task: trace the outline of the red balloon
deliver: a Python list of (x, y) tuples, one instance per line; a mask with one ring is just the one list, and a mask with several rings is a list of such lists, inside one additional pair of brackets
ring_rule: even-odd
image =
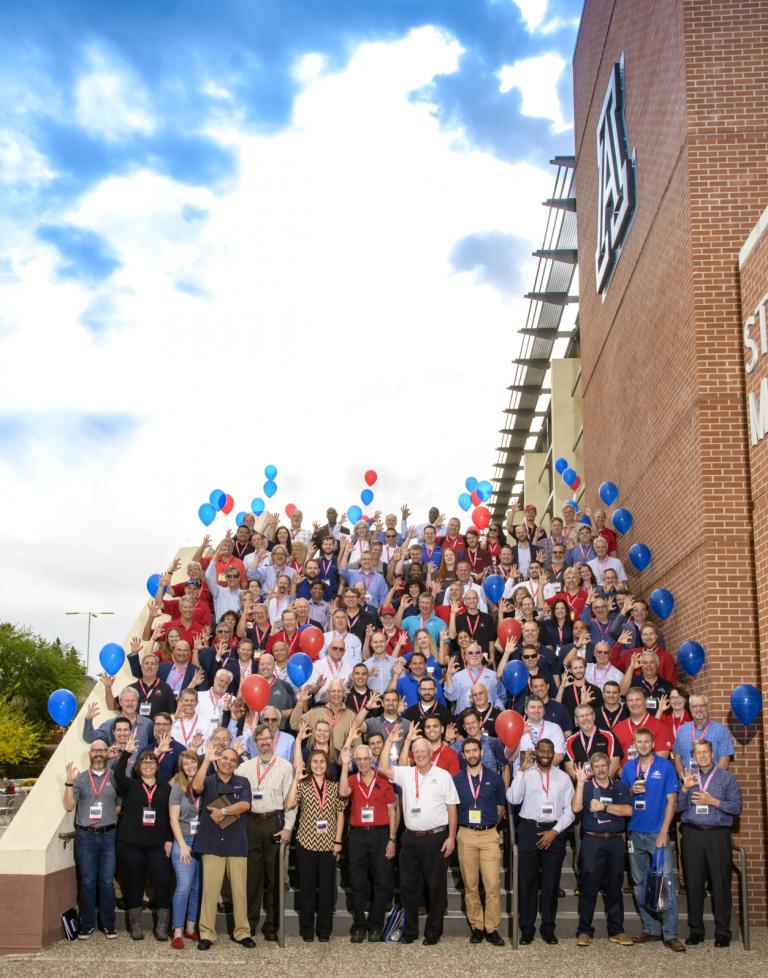
[(580, 476), (577, 475), (576, 479), (570, 487), (573, 490), (577, 490), (581, 484), (581, 480)]
[(234, 507), (234, 500), (231, 495), (227, 494), (225, 503), (222, 508), (222, 512), (225, 514), (230, 514)]
[(522, 631), (522, 626), (520, 621), (514, 618), (505, 618), (499, 623), (497, 632), (500, 643), (504, 647), (510, 638), (514, 638), (516, 642), (520, 639)]
[(490, 512), (485, 506), (479, 506), (472, 512), (472, 521), (476, 528), (480, 530), (487, 528), (491, 520)]
[(470, 497), (474, 506), (479, 506), (482, 502), (482, 500), (475, 490), (470, 495)]
[(240, 687), (240, 695), (242, 696), (249, 708), (255, 712), (261, 712), (267, 704), (270, 696), (270, 688), (268, 682), (263, 676), (257, 675), (249, 675), (243, 681)]
[(324, 636), (322, 631), (316, 626), (310, 626), (300, 632), (299, 644), (302, 651), (315, 661), (324, 645)]
[(286, 505), (285, 510), (286, 515), (290, 518), (292, 514), (296, 508), (296, 504), (290, 503)]
[(377, 480), (378, 476), (375, 470), (367, 470), (364, 475), (365, 482), (368, 486), (372, 486)]
[(497, 718), (495, 723), (496, 735), (505, 746), (513, 750), (517, 747), (522, 737), (524, 730), (524, 721), (522, 715), (514, 710), (504, 710)]

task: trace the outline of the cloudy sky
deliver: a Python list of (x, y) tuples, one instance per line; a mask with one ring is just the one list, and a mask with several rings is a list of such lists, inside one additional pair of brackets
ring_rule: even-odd
[[(374, 506), (387, 510), (407, 501), (420, 518), (432, 502), (453, 513), (466, 476), (490, 478), (525, 304), (521, 297), (532, 277), (531, 250), (540, 244), (554, 174), (549, 157), (572, 151), (570, 66), (581, 0), (172, 0), (105, 3), (101, 0), (5, 0), (0, 11), (0, 490), (0, 619), (29, 624), (44, 634), (84, 644), (85, 620), (65, 617), (66, 610), (116, 611), (94, 627), (92, 647), (122, 638), (146, 596), (145, 579), (204, 532), (196, 511), (214, 487), (233, 495), (236, 513), (262, 492), (266, 464), (278, 467), (276, 507), (296, 502), (310, 520), (332, 503), (341, 510), (358, 501), (366, 468), (378, 471)], [(218, 516), (212, 531), (219, 536), (234, 520)]]

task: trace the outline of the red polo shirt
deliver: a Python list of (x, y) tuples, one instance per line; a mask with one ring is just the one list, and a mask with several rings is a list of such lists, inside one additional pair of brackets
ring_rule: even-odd
[[(659, 648), (655, 650), (658, 656), (658, 675), (674, 685), (677, 683), (676, 666), (674, 659), (666, 650)], [(611, 649), (611, 663), (624, 674), (630, 664), (633, 653), (641, 653), (647, 650), (640, 648), (633, 648), (629, 649), (617, 643)], [(639, 667), (634, 673), (635, 676), (640, 675), (641, 671)]]
[[(221, 587), (226, 587), (225, 571), (230, 567), (234, 567), (240, 572), (241, 582), (241, 587), (247, 587), (248, 581), (245, 567), (242, 561), (232, 555), (228, 560), (216, 559), (216, 567), (217, 581)], [(203, 557), (200, 564), (205, 571), (213, 558)]]
[(300, 634), (299, 629), (290, 640), (286, 636), (284, 631), (280, 630), (267, 639), (266, 648), (266, 652), (271, 652), (273, 645), (277, 642), (284, 642), (289, 645), (290, 653), (302, 651), (299, 644)]
[[(195, 605), (192, 617), (207, 625), (211, 625), (211, 610), (205, 601), (199, 598)], [(179, 603), (180, 599), (170, 598), (163, 598), (163, 613), (167, 614), (174, 618), (179, 617)]]
[(624, 753), (622, 765), (631, 759), (629, 755), (630, 748), (634, 748), (634, 733), (641, 727), (645, 727), (654, 734), (654, 748), (655, 752), (664, 751), (671, 751), (673, 745), (670, 735), (670, 731), (666, 724), (646, 713), (646, 719), (636, 724), (630, 717), (616, 724), (612, 731), (614, 736), (620, 743)]
[(608, 543), (608, 553), (612, 556), (616, 556), (617, 546), (617, 536), (612, 530), (607, 527), (605, 527), (598, 531), (596, 535), (605, 539)]
[[(354, 827), (389, 826), (389, 818), (387, 806), (394, 803), (394, 793), (392, 785), (388, 780), (375, 771), (371, 782), (366, 786), (359, 773), (350, 774), (348, 780), (351, 791), (350, 802), (350, 825)], [(364, 821), (361, 812), (361, 808), (373, 808), (373, 821)]]
[(460, 764), (458, 756), (455, 751), (450, 748), (450, 746), (444, 743), (439, 750), (433, 753), (433, 763), (453, 776), (460, 772)]
[(166, 633), (172, 628), (176, 629), (180, 632), (181, 638), (188, 642), (193, 649), (196, 636), (201, 635), (206, 623), (202, 622), (193, 616), (191, 626), (188, 630), (180, 619), (175, 619), (165, 623), (161, 626), (163, 630), (160, 636), (161, 641), (165, 637)]

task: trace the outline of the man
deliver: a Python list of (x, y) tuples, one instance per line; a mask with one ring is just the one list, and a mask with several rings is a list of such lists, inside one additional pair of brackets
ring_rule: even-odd
[(475, 708), (471, 707), (463, 711), (458, 718), (461, 727), (465, 733), (465, 737), (457, 737), (451, 744), (451, 749), (458, 755), (461, 766), (464, 767), (464, 759), (463, 746), (466, 738), (475, 738), (481, 746), (481, 762), (484, 767), (501, 775), (505, 787), (509, 787), (510, 773), (504, 746), (496, 737), (489, 736), (483, 729), (481, 723), (481, 716)]
[(292, 686), (278, 677), (275, 671), (276, 665), (274, 656), (267, 652), (263, 652), (258, 661), (258, 675), (264, 678), (268, 683), (270, 690), (268, 704), (278, 709), (285, 720), (290, 717), (296, 702), (296, 695)]
[(525, 714), (526, 726), (516, 752), (512, 758), (523, 757), (526, 752), (535, 750), (540, 740), (545, 739), (552, 743), (554, 752), (553, 762), (556, 767), (561, 763), (565, 755), (565, 742), (563, 730), (557, 723), (545, 720), (544, 713), (544, 702), (537, 696), (532, 694), (527, 697), (525, 708)]
[[(194, 843), (194, 852), (202, 857), (202, 893), (199, 926), (200, 939), (196, 948), (202, 951), (208, 950), (216, 940), (216, 922), (217, 902), (225, 875), (229, 880), (234, 917), (233, 939), (246, 949), (256, 946), (250, 935), (247, 899), (247, 870), (248, 842), (246, 820), (240, 816), (251, 809), (252, 799), (250, 784), (247, 779), (234, 773), (239, 757), (234, 749), (226, 748), (219, 753), (212, 743), (206, 751), (204, 759), (191, 784), (193, 792), (200, 797), (200, 824)], [(209, 774), (209, 769), (215, 760), (215, 771)]]
[(586, 665), (585, 677), (587, 682), (595, 686), (602, 691), (606, 683), (611, 681), (617, 684), (621, 683), (623, 678), (622, 673), (611, 664), (611, 646), (606, 642), (598, 642), (594, 647), (594, 661)]
[[(648, 622), (649, 606), (643, 599), (636, 599), (631, 595), (627, 595), (623, 600), (620, 613), (613, 618), (608, 637), (610, 641), (617, 642), (622, 632), (629, 631), (629, 645), (633, 648), (641, 647), (641, 630)], [(661, 632), (657, 630), (658, 640), (663, 646), (664, 642)]]
[[(473, 580), (471, 573), (471, 551), (468, 550), (463, 560), (459, 561), (456, 568), (457, 580), (461, 588), (460, 598), (464, 601), (469, 590), (473, 590), (478, 596), (478, 605), (479, 611), (488, 612), (487, 600), (481, 586)], [(446, 588), (443, 599), (443, 605), (450, 605), (451, 599), (451, 590)], [(482, 579), (482, 567), (478, 572), (480, 579)], [(468, 541), (472, 538), (468, 532)], [(479, 551), (480, 555), (485, 552)]]
[[(382, 941), (385, 914), (392, 900), (394, 889), (393, 861), (396, 853), (396, 838), (398, 822), (398, 809), (392, 784), (372, 768), (372, 753), (368, 745), (360, 744), (353, 750), (357, 774), (349, 775), (352, 753), (348, 747), (341, 752), (342, 763), (339, 793), (340, 798), (351, 797), (349, 820), (348, 849), (348, 862), (353, 920), (350, 941), (361, 944), (366, 937), (370, 943)], [(367, 920), (365, 910), (368, 903), (369, 907)]]
[(290, 762), (274, 754), (274, 733), (269, 725), (263, 724), (256, 728), (253, 736), (258, 752), (258, 756), (239, 765), (235, 773), (249, 782), (251, 791), (251, 804), (246, 823), (248, 848), (247, 867), (247, 911), (251, 937), (256, 933), (263, 899), (265, 914), (262, 931), (266, 941), (278, 941), (278, 888), (282, 883), (279, 874), (280, 844), (289, 844), (296, 816), (296, 808), (286, 811), (284, 803), (291, 786), (294, 773)]
[[(397, 693), (405, 702), (408, 707), (414, 706), (420, 698), (420, 683), (422, 679), (428, 676), (427, 667), (427, 659), (422, 653), (414, 652), (409, 660), (410, 672), (405, 674), (406, 662), (402, 659), (397, 659), (393, 665), (389, 689), (396, 689)], [(441, 686), (436, 683), (436, 697), (439, 703), (445, 705), (445, 697)]]
[[(376, 696), (358, 712), (358, 718), (361, 722), (360, 730), (367, 738), (378, 732), (385, 740), (398, 723), (406, 736), (411, 728), (411, 722), (406, 718), (400, 718), (399, 711), (400, 700), (396, 691), (388, 690), (380, 697)], [(377, 707), (380, 703), (382, 709), (378, 716), (368, 716), (368, 709)], [(393, 758), (398, 759), (403, 745), (401, 741), (396, 743), (397, 751)]]
[(352, 548), (346, 541), (342, 546), (342, 551), (339, 561), (339, 573), (342, 578), (350, 587), (360, 582), (364, 585), (365, 604), (372, 605), (377, 609), (382, 606), (388, 591), (387, 583), (383, 575), (372, 568), (372, 557), (370, 551), (363, 551), (359, 558), (359, 569), (348, 570), (348, 563)]
[(331, 540), (331, 551), (332, 553), (337, 540), (343, 534), (348, 534), (349, 530), (341, 526), (338, 521), (339, 514), (334, 507), (329, 507), (326, 512), (327, 523), (322, 526), (312, 525), (315, 531), (312, 537), (311, 544), (314, 549), (322, 548), (323, 543), (327, 539)]
[[(158, 713), (153, 719), (153, 751), (157, 759), (158, 765), (156, 778), (159, 783), (166, 783), (176, 776), (178, 768), (178, 757), (186, 749), (186, 745), (172, 738), (172, 731), (173, 717), (167, 713)], [(138, 751), (133, 762), (138, 761), (139, 753)]]
[(575, 821), (571, 803), (574, 792), (570, 777), (553, 765), (555, 749), (551, 739), (539, 738), (535, 750), (535, 764), (532, 751), (526, 751), (506, 796), (512, 804), (521, 806), (517, 839), (519, 851), (519, 869), (518, 873), (520, 944), (529, 945), (534, 940), (537, 909), (541, 905), (541, 936), (547, 944), (558, 944), (555, 929), (560, 877), (565, 851), (564, 831)]
[(622, 781), (614, 781), (609, 770), (611, 760), (608, 754), (599, 751), (591, 755), (591, 779), (585, 765), (575, 765), (574, 773), (576, 787), (571, 806), (574, 813), (581, 814), (581, 865), (579, 903), (579, 921), (577, 927), (577, 946), (589, 946), (594, 938), (593, 916), (598, 895), (603, 888), (606, 895), (606, 912), (609, 941), (624, 946), (632, 946), (634, 942), (624, 931), (624, 915), (622, 887), (624, 864), (626, 822), (633, 812), (630, 793)]
[(194, 646), (195, 638), (202, 634), (207, 624), (195, 616), (196, 600), (189, 596), (185, 596), (179, 599), (179, 617), (162, 623), (157, 639), (162, 640), (167, 632), (172, 628), (178, 630), (182, 638), (189, 643), (190, 647)]
[(108, 744), (106, 740), (99, 738), (92, 741), (89, 751), (90, 768), (80, 774), (72, 761), (66, 764), (64, 806), (67, 812), (75, 811), (75, 856), (78, 880), (78, 903), (81, 927), (79, 939), (85, 940), (94, 934), (96, 926), (96, 900), (98, 895), (101, 928), (108, 939), (116, 939), (114, 878), (116, 869), (116, 853), (115, 846), (117, 793), (111, 773), (107, 766)]
[(479, 611), (479, 598), (475, 590), (469, 589), (464, 595), (465, 610), (461, 611), (461, 603), (451, 601), (450, 607), (451, 611), (448, 628), (448, 636), (454, 643), (458, 633), (465, 630), (470, 636), (488, 655), (489, 661), (493, 661), (494, 655), (496, 635), (496, 626), (490, 613)]
[[(620, 689), (623, 695), (627, 694), (628, 689), (636, 687), (642, 690), (646, 698), (646, 708), (651, 715), (656, 715), (661, 697), (668, 697), (674, 684), (661, 678), (658, 673), (658, 657), (656, 653), (647, 650), (642, 652), (635, 652), (632, 657), (620, 684)], [(640, 675), (636, 677), (635, 672), (636, 668), (640, 668)]]
[(322, 589), (320, 593), (323, 600), (329, 599), (330, 595), (330, 591), (323, 582), (320, 576), (320, 562), (316, 559), (308, 559), (305, 564), (303, 570), (299, 572), (296, 578), (296, 597), (310, 600), (312, 592), (312, 585), (317, 582), (321, 585)]
[(228, 611), (234, 611), (239, 617), (241, 610), (241, 571), (235, 566), (228, 566), (224, 573), (225, 582), (223, 586), (218, 583), (216, 565), (212, 560), (205, 571), (207, 584), (214, 600), (214, 611), (216, 621), (220, 621), (223, 615)]
[(596, 721), (599, 728), (613, 733), (616, 725), (626, 719), (629, 715), (625, 705), (621, 702), (619, 681), (607, 680), (602, 689), (603, 705), (596, 711)]
[(443, 549), (437, 542), (437, 536), (435, 527), (430, 524), (424, 527), (423, 536), (423, 542), (421, 548), (421, 560), (424, 567), (429, 569), (432, 564), (432, 573), (435, 574), (440, 565), (443, 554)]
[(327, 590), (326, 586), (321, 581), (317, 580), (311, 583), (309, 590), (309, 602), (308, 613), (309, 623), (317, 626), (324, 632), (327, 627), (330, 605), (328, 601), (325, 597)]
[(414, 643), (416, 632), (421, 629), (426, 629), (432, 637), (437, 647), (440, 645), (441, 635), (447, 628), (446, 623), (434, 613), (434, 598), (427, 592), (423, 592), (418, 599), (418, 614), (409, 615), (404, 618), (402, 614), (410, 605), (410, 600), (406, 594), (403, 598), (395, 622), (406, 631), (412, 644)]
[[(281, 714), (274, 706), (268, 705), (262, 710), (260, 719), (263, 725), (267, 726), (273, 736), (272, 749), (274, 754), (292, 764), (295, 740), (294, 736), (286, 730), (281, 729), (281, 724), (285, 723)], [(252, 736), (246, 742), (246, 751), (249, 757), (255, 757), (258, 752), (258, 748)]]
[(513, 565), (518, 568), (519, 579), (515, 581), (511, 577), (507, 582), (504, 593), (505, 598), (511, 597), (512, 593), (518, 585), (520, 579), (524, 580), (528, 578), (531, 561), (535, 559), (535, 550), (531, 545), (523, 525), (518, 523), (513, 532), (515, 542), (513, 546), (512, 559)]
[[(573, 722), (568, 712), (562, 704), (549, 696), (550, 682), (545, 675), (536, 675), (531, 677), (529, 684), (531, 694), (538, 697), (544, 705), (543, 719), (560, 727), (565, 737), (570, 736), (573, 730)], [(520, 712), (525, 712), (525, 701), (520, 707)]]
[[(458, 827), (457, 840), (459, 863), (464, 884), (465, 909), (471, 929), (470, 943), (477, 944), (485, 940), (495, 946), (504, 946), (504, 941), (498, 933), (501, 911), (500, 892), (501, 859), (498, 826), (505, 812), (505, 785), (498, 773), (482, 763), (483, 746), (477, 736), (469, 736), (462, 742), (461, 753), (466, 769), (453, 777), (459, 801), (457, 813)], [(478, 891), (481, 877), (485, 896), (484, 908)], [(479, 731), (479, 716), (473, 712)]]
[(211, 688), (198, 693), (198, 702), (197, 711), (203, 733), (207, 735), (210, 730), (221, 725), (224, 711), (229, 710), (233, 697), (227, 692), (233, 680), (233, 673), (226, 669), (221, 668), (216, 671)]
[(159, 664), (157, 674), (159, 679), (168, 685), (177, 700), (183, 690), (189, 688), (196, 689), (204, 686), (205, 682), (204, 670), (197, 668), (192, 661), (192, 648), (186, 640), (180, 637), (171, 653), (172, 661)]
[(635, 734), (640, 729), (646, 729), (650, 731), (654, 739), (657, 756), (665, 759), (669, 757), (672, 747), (669, 729), (656, 718), (649, 715), (646, 706), (646, 698), (642, 690), (632, 687), (626, 695), (627, 718), (614, 726), (612, 732), (620, 744), (623, 752), (624, 764), (636, 758), (635, 745)]
[[(327, 654), (314, 662), (311, 676), (308, 682), (302, 689), (299, 694), (308, 689), (313, 693), (316, 703), (324, 703), (328, 701), (329, 684), (337, 680), (345, 686), (351, 674), (354, 663), (347, 659), (347, 643), (352, 639), (357, 642), (355, 638), (347, 633), (335, 631), (328, 634), (332, 636), (327, 647)], [(343, 614), (346, 621), (346, 615), (342, 612), (334, 616), (340, 624), (339, 614)]]
[(325, 633), (324, 640), (324, 648), (321, 654), (321, 662), (323, 656), (330, 653), (331, 646), (341, 641), (344, 647), (343, 652), (344, 665), (351, 673), (351, 668), (357, 663), (362, 661), (362, 644), (359, 638), (349, 630), (349, 618), (346, 611), (339, 609), (332, 614), (332, 629)]
[(600, 689), (586, 680), (586, 665), (583, 659), (577, 657), (571, 661), (569, 669), (565, 674), (558, 689), (556, 698), (561, 702), (573, 721), (576, 708), (582, 704), (590, 704), (597, 710), (602, 706), (602, 695)]
[(575, 722), (580, 730), (566, 740), (566, 749), (565, 770), (574, 781), (579, 768), (583, 769), (589, 778), (593, 773), (591, 759), (594, 754), (604, 754), (610, 759), (608, 774), (612, 778), (618, 774), (622, 752), (621, 746), (610, 732), (598, 729), (595, 724), (595, 712), (591, 705), (583, 704), (575, 709)]
[(290, 516), (290, 526), (289, 531), (292, 542), (301, 542), (308, 546), (310, 545), (312, 537), (310, 531), (302, 528), (303, 512), (299, 509), (295, 507)]
[[(434, 764), (431, 744), (421, 736), (412, 743), (414, 767), (393, 766), (389, 760), (391, 746), (403, 737), (402, 730), (395, 728), (388, 737), (379, 759), (379, 773), (399, 786), (402, 792), (402, 806), (405, 825), (399, 861), (401, 899), (405, 916), (403, 943), (412, 944), (419, 934), (418, 909), (423, 887), (427, 892), (429, 909), (425, 927), (423, 944), (436, 945), (442, 936), (444, 916), (447, 906), (447, 862), (455, 848), (458, 796), (453, 779), (448, 773)], [(431, 717), (426, 724), (436, 722)]]
[[(596, 538), (602, 538), (606, 540), (608, 544), (608, 553), (615, 557), (617, 548), (617, 537), (613, 530), (606, 526), (607, 515), (604, 509), (598, 508), (593, 515), (594, 525)], [(589, 516), (589, 513), (587, 509), (585, 514)]]
[(593, 548), (595, 552), (595, 557), (587, 562), (593, 572), (599, 585), (603, 584), (605, 573), (609, 569), (615, 571), (618, 583), (627, 580), (626, 572), (622, 563), (618, 558), (609, 556), (609, 541), (601, 535), (597, 535), (593, 541)]
[(487, 687), (490, 701), (499, 706), (503, 705), (503, 697), (498, 690), (496, 673), (483, 664), (483, 650), (479, 644), (473, 642), (466, 648), (466, 667), (460, 670), (456, 658), (451, 658), (447, 667), (444, 691), (446, 700), (455, 704), (454, 708), (457, 713), (461, 713), (471, 705), (471, 690), (474, 684), (481, 683)]
[(536, 543), (537, 556), (539, 555), (545, 569), (552, 574), (553, 570), (554, 549), (559, 548), (561, 552), (558, 556), (561, 560), (564, 555), (567, 548), (567, 543), (563, 531), (563, 520), (559, 517), (554, 516), (550, 521), (550, 533), (549, 537), (545, 536)]
[(257, 554), (255, 559), (248, 569), (247, 574), (249, 580), (258, 580), (266, 592), (271, 592), (276, 588), (278, 577), (287, 576), (292, 581), (295, 574), (294, 569), (288, 565), (288, 553), (284, 546), (276, 544), (271, 552), (271, 564), (264, 564), (267, 554), (266, 547)]
[(345, 700), (345, 705), (357, 715), (364, 706), (369, 714), (375, 711), (376, 707), (372, 706), (370, 702), (374, 692), (368, 687), (368, 666), (364, 663), (359, 663), (353, 668), (350, 679), (350, 688)]
[(499, 707), (492, 705), (489, 699), (487, 687), (481, 684), (477, 684), (472, 687), (471, 693), (472, 705), (481, 717), (481, 734), (492, 737), (496, 736), (495, 722), (501, 711)]
[[(633, 812), (629, 824), (629, 860), (635, 899), (643, 926), (642, 933), (634, 939), (636, 944), (662, 940), (666, 947), (675, 952), (685, 952), (685, 947), (677, 937), (678, 915), (675, 884), (673, 877), (673, 856), (669, 840), (669, 829), (676, 809), (678, 782), (673, 763), (654, 753), (654, 733), (646, 727), (639, 727), (634, 734), (635, 757), (625, 764), (621, 778), (633, 797)], [(664, 850), (664, 873), (669, 883), (669, 907), (662, 915), (662, 923), (643, 906), (644, 880), (658, 849)]]
[[(447, 528), (444, 522), (444, 514), (441, 514), (437, 507), (432, 506), (428, 512), (428, 519), (426, 523), (417, 524), (412, 531), (419, 543), (423, 543), (423, 535), (426, 527), (431, 526), (436, 530), (437, 535), (445, 535)], [(403, 514), (401, 524), (401, 530), (404, 535), (407, 535), (408, 531), (407, 519), (410, 514), (407, 506), (402, 506), (401, 513)], [(403, 515), (407, 512), (408, 515)]]
[(690, 696), (689, 707), (693, 720), (683, 725), (678, 732), (674, 744), (674, 761), (678, 776), (682, 778), (684, 771), (695, 766), (694, 746), (704, 738), (710, 743), (714, 761), (720, 768), (727, 769), (735, 750), (732, 738), (727, 728), (709, 718), (708, 699), (704, 694), (695, 693)]
[(464, 538), (461, 534), (461, 524), (459, 519), (453, 517), (448, 520), (445, 535), (438, 538), (438, 543), (443, 551), (450, 549), (455, 553), (457, 558), (462, 559), (464, 552), (465, 542)]
[(420, 735), (419, 728), (423, 728), (423, 738), (429, 742), (432, 753), (432, 760), (434, 765), (445, 770), (452, 776), (460, 771), (460, 766), (458, 758), (444, 738), (446, 730), (438, 716), (429, 716), (421, 725), (413, 724), (408, 731), (400, 757), (400, 764), (406, 766), (416, 760), (412, 755), (412, 745)]
[(640, 648), (631, 648), (626, 645), (632, 640), (628, 629), (621, 633), (617, 643), (613, 646), (611, 660), (612, 664), (624, 673), (635, 652), (653, 651), (658, 657), (658, 673), (664, 679), (673, 684), (677, 682), (675, 661), (667, 651), (659, 646), (659, 632), (652, 623), (648, 622), (640, 629)]
[(594, 645), (598, 643), (607, 641), (608, 634), (611, 626), (608, 600), (591, 591), (580, 617), (583, 623), (587, 626), (590, 642)]
[[(418, 699), (416, 703), (405, 710), (402, 715), (405, 720), (416, 723), (421, 722), (431, 715), (435, 715), (439, 717), (442, 723), (446, 726), (451, 722), (451, 713), (447, 706), (440, 703), (437, 698), (437, 688), (434, 678), (425, 675), (418, 683)], [(487, 687), (483, 687), (487, 697)]]
[(595, 558), (595, 552), (592, 543), (592, 530), (587, 524), (581, 523), (576, 533), (576, 544), (566, 552), (565, 561), (568, 566), (572, 566), (584, 563), (587, 563)]
[[(139, 695), (139, 715), (153, 719), (157, 713), (162, 712), (174, 713), (176, 708), (176, 699), (169, 685), (158, 678), (159, 656), (153, 651), (147, 650), (139, 663), (139, 651), (132, 645), (132, 650), (128, 655), (128, 661), (132, 674), (137, 677), (138, 681), (131, 684), (131, 688), (136, 689)], [(106, 701), (108, 707), (114, 709), (114, 699), (110, 704), (111, 694), (111, 688), (107, 687), (108, 693)]]
[(220, 542), (213, 557), (204, 557), (203, 552), (210, 544), (210, 538), (206, 535), (203, 544), (193, 556), (193, 559), (199, 560), (202, 569), (206, 570), (212, 563), (215, 568), (215, 579), (220, 586), (226, 586), (226, 572), (231, 566), (240, 571), (241, 583), (245, 588), (246, 576), (244, 564), (240, 559), (234, 556), (234, 543), (230, 536), (225, 536)]
[(487, 607), (482, 590), (481, 583), (488, 569), (491, 565), (491, 558), (488, 550), (480, 547), (478, 531), (473, 527), (469, 527), (465, 534), (465, 546), (463, 555), (459, 563), (465, 565), (460, 575), (457, 565), (457, 576), (465, 592), (471, 583), (482, 597), (482, 610), (487, 611)]
[[(121, 716), (128, 720), (131, 725), (131, 732), (136, 742), (138, 749), (145, 749), (149, 743), (152, 735), (152, 721), (147, 717), (138, 714), (139, 694), (137, 690), (130, 686), (123, 689), (119, 695), (117, 701)], [(113, 728), (117, 717), (111, 718), (95, 730), (93, 726), (93, 720), (100, 712), (96, 703), (92, 702), (88, 706), (84, 723), (83, 738), (87, 743), (92, 743), (98, 739), (103, 740), (110, 744), (114, 741)]]
[(290, 718), (291, 729), (297, 731), (301, 728), (302, 718), (309, 724), (311, 731), (319, 720), (327, 721), (331, 727), (332, 741), (337, 750), (341, 750), (345, 745), (355, 714), (344, 706), (346, 691), (344, 683), (339, 679), (335, 679), (327, 685), (327, 704), (317, 706), (307, 711), (310, 693), (306, 684), (299, 692), (298, 699)]
[(732, 900), (731, 896), (732, 856), (731, 830), (734, 816), (740, 815), (742, 808), (741, 792), (736, 780), (730, 772), (715, 764), (712, 743), (702, 738), (694, 745), (695, 771), (686, 771), (677, 803), (677, 809), (683, 828), (682, 849), (686, 878), (689, 936), (685, 943), (690, 946), (704, 941), (703, 909), (705, 883), (710, 880), (715, 928), (715, 948), (729, 947), (731, 935)]

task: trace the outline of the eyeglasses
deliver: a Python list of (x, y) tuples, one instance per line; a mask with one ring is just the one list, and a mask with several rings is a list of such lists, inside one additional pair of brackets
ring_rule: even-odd
[(488, 531), (489, 534), (498, 534), (499, 531), (498, 530), (494, 528), (490, 528)]
[(329, 647), (332, 650), (341, 651), (345, 651), (345, 645), (333, 645)]
[(93, 754), (97, 754), (108, 753), (108, 749), (106, 748), (91, 748), (90, 753)]
[(275, 723), (276, 724), (280, 722), (278, 717), (264, 717), (262, 718), (264, 723), (269, 724)]
[(229, 574), (229, 573), (225, 575), (227, 580), (228, 579), (237, 579), (241, 578), (239, 573)]
[(530, 660), (532, 661), (538, 659), (538, 654), (535, 654), (531, 655), (522, 655), (522, 659), (525, 660)]

